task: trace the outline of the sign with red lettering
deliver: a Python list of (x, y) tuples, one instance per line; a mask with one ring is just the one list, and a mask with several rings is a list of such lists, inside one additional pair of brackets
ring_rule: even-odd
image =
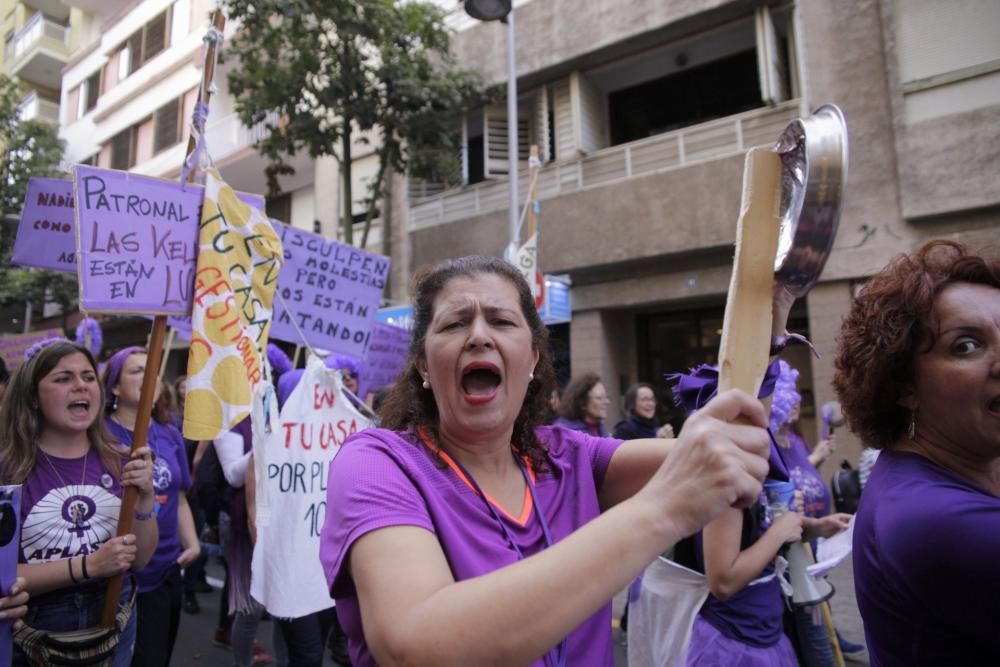
[(327, 368), (319, 357), (311, 356), (301, 380), (286, 401), (276, 423), (265, 438), (254, 440), (257, 506), (257, 538), (253, 556), (251, 595), (277, 617), (298, 618), (332, 606), (319, 556), (320, 531), (326, 515), (326, 493), (329, 464), (350, 435), (373, 425), (371, 421), (356, 410), (344, 392), (338, 373)]
[[(192, 309), (192, 294), (204, 189), (201, 185), (179, 183), (120, 171), (77, 165), (74, 170), (76, 225), (76, 248), (82, 309), (91, 312), (108, 312), (190, 316)], [(236, 196), (252, 207), (263, 210), (263, 200), (259, 196), (240, 193)]]

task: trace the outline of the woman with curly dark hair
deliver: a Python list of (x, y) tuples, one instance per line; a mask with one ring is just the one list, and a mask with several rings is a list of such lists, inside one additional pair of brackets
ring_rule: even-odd
[(897, 257), (863, 288), (844, 322), (839, 343), (834, 384), (851, 427), (867, 444), (883, 450), (870, 476), (858, 509), (854, 538), (855, 586), (873, 665), (1000, 665), (1000, 608), (995, 597), (1000, 588), (1000, 338), (1000, 255), (976, 254), (957, 243), (933, 240), (911, 255)]
[[(331, 465), (321, 556), (341, 622), (349, 637), (352, 664), (361, 667), (377, 664), (448, 665), (613, 665), (610, 599), (671, 544), (698, 529), (729, 504), (749, 505), (760, 492), (768, 448), (763, 407), (745, 394), (726, 391), (692, 418), (678, 440), (651, 439), (623, 442), (542, 424), (554, 380), (545, 328), (538, 315), (528, 286), (516, 268), (496, 258), (469, 257), (442, 263), (417, 283), (409, 363), (380, 409), (384, 428), (364, 430), (349, 438)], [(747, 425), (731, 423), (740, 414), (750, 419)]]

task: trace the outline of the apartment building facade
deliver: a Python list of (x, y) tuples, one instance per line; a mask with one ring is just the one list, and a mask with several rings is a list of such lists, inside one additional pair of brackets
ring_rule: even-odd
[[(785, 354), (800, 369), (808, 434), (812, 412), (833, 397), (831, 386), (836, 331), (857, 287), (897, 253), (912, 250), (930, 238), (946, 237), (979, 246), (1000, 240), (1000, 40), (995, 39), (1000, 5), (984, 0), (941, 3), (930, 0), (803, 0), (795, 2), (728, 0), (622, 0), (530, 0), (515, 4), (520, 137), (539, 146), (543, 164), (537, 184), (541, 202), (539, 262), (545, 273), (567, 274), (572, 282), (572, 321), (555, 338), (567, 341), (572, 372), (597, 371), (615, 400), (634, 381), (654, 382), (665, 405), (670, 391), (662, 375), (716, 359), (741, 194), (743, 156), (748, 147), (772, 144), (788, 121), (831, 101), (843, 109), (849, 129), (850, 164), (839, 234), (821, 282), (793, 310), (791, 329), (807, 333), (822, 356), (814, 360), (803, 347)], [(485, 108), (470, 115), (466, 122), (465, 186), (432, 195), (398, 186), (387, 223), (393, 237), (409, 239), (393, 252), (396, 296), (403, 299), (408, 276), (445, 258), (472, 253), (500, 254), (507, 242), (505, 111)], [(452, 43), (460, 62), (481, 71), (489, 81), (505, 81), (505, 26), (476, 23), (451, 2), (440, 0), (458, 31)], [(855, 458), (861, 444), (844, 439), (841, 454)], [(527, 177), (520, 177), (523, 199)]]
[(0, 32), (4, 40), (3, 52), (0, 56), (0, 71), (19, 82), (23, 95), (18, 106), (21, 120), (36, 119), (58, 124), (61, 72), (81, 38), (82, 13), (73, 10), (57, 0), (39, 0), (32, 2), (0, 0)]

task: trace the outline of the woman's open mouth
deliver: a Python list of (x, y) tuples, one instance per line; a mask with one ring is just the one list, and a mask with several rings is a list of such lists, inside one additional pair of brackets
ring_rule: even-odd
[(70, 413), (75, 416), (88, 416), (90, 411), (90, 402), (85, 400), (78, 400), (70, 403), (68, 407)]
[(495, 397), (502, 380), (501, 374), (498, 367), (488, 362), (474, 362), (469, 364), (462, 369), (461, 386), (465, 400), (469, 403), (479, 405), (487, 403)]

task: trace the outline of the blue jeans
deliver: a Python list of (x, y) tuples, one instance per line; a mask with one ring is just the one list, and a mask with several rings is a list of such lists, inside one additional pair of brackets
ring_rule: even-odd
[(835, 665), (833, 650), (825, 627), (821, 620), (818, 624), (813, 622), (813, 607), (793, 607), (793, 613), (801, 660), (803, 667), (831, 667)]
[[(60, 632), (79, 630), (96, 627), (100, 624), (103, 608), (104, 586), (92, 589), (79, 591), (71, 589), (49, 593), (29, 602), (29, 609), (23, 620), (28, 625), (36, 629)], [(133, 609), (132, 614), (120, 637), (119, 644), (112, 663), (113, 667), (130, 667), (136, 636), (137, 609)], [(120, 598), (121, 605), (127, 603), (131, 596), (133, 587), (132, 577), (126, 576)], [(25, 665), (29, 664), (21, 651), (15, 645), (12, 665)]]

